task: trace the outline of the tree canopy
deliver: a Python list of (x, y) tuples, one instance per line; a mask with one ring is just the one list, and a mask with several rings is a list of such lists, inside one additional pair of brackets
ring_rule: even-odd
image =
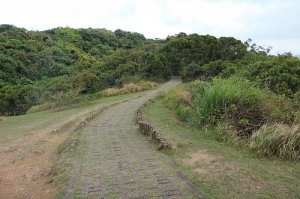
[(259, 83), (277, 93), (292, 97), (299, 91), (300, 80), (299, 75), (300, 62), (298, 58), (288, 55), (268, 56), (269, 49), (264, 49), (252, 44), (250, 40), (245, 43), (232, 37), (223, 37), (219, 38), (209, 35), (204, 35), (180, 33), (162, 40), (156, 39), (146, 39), (142, 34), (118, 29), (113, 32), (105, 29), (75, 29), (68, 27), (60, 27), (44, 31), (30, 31), (10, 25), (0, 25), (0, 115), (10, 115), (23, 114), (33, 105), (39, 104), (49, 100), (49, 95), (54, 100), (56, 95), (63, 95), (71, 92), (80, 95), (96, 92), (111, 86), (118, 86), (131, 81), (135, 81), (143, 79), (157, 81), (163, 81), (169, 79), (173, 75), (182, 75), (185, 80), (202, 79), (210, 79), (216, 76), (224, 76), (228, 77), (233, 74), (239, 74)]

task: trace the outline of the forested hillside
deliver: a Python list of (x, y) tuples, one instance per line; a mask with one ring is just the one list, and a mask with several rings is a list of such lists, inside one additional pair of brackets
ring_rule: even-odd
[(224, 37), (218, 38), (208, 35), (190, 34), (180, 33), (174, 36), (170, 36), (164, 40), (146, 39), (142, 34), (120, 30), (112, 31), (104, 29), (86, 29), (56, 28), (44, 31), (30, 31), (10, 25), (0, 25), (0, 115), (13, 115), (24, 114), (31, 106), (68, 97), (79, 96), (97, 92), (112, 86), (120, 86), (125, 83), (143, 80), (162, 81), (169, 79), (173, 75), (182, 75), (185, 80), (199, 79), (204, 80), (209, 80), (216, 76), (227, 77), (234, 75), (238, 75), (257, 83), (261, 86), (281, 95), (291, 98), (299, 98), (300, 74), (300, 60), (289, 54), (274, 56), (268, 55), (269, 50), (257, 46), (249, 41), (244, 43), (232, 37)]

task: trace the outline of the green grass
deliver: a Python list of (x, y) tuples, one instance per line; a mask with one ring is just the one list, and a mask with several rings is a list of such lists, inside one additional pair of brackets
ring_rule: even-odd
[(148, 91), (143, 91), (145, 92), (108, 97), (98, 99), (82, 104), (80, 104), (74, 107), (64, 110), (58, 112), (54, 112), (50, 110), (31, 113), (24, 115), (16, 116), (12, 116), (4, 118), (0, 123), (0, 144), (2, 144), (13, 141), (20, 138), (23, 136), (39, 131), (48, 130), (46, 129), (56, 124), (60, 124), (66, 120), (83, 112), (88, 112), (99, 109), (101, 106), (121, 100), (141, 95)]
[[(80, 121), (94, 112), (106, 106), (129, 99), (144, 95), (150, 91), (142, 91), (144, 92), (133, 93), (109, 97), (104, 97), (101, 95), (95, 95), (94, 99), (89, 101), (81, 102), (63, 108), (57, 107), (57, 109), (53, 109), (33, 112), (25, 115), (6, 117), (0, 117), (0, 146), (13, 143), (17, 140), (22, 140), (23, 137), (30, 134), (34, 135), (39, 132), (52, 132), (51, 135), (64, 133), (68, 133), (67, 138), (64, 142), (60, 144), (56, 152), (56, 156), (47, 177), (46, 187), (51, 187), (58, 191), (55, 198), (64, 198), (66, 190), (76, 158), (81, 133), (70, 133), (72, 128), (76, 127)], [(73, 148), (73, 152), (69, 151), (74, 140), (78, 142)]]
[[(176, 148), (167, 153), (172, 160), (194, 183), (208, 198), (300, 198), (300, 162), (292, 162), (275, 159), (262, 158), (258, 157), (253, 153), (242, 147), (237, 146), (233, 147), (224, 142), (219, 142), (216, 140), (217, 134), (212, 130), (202, 130), (196, 129), (186, 126), (178, 120), (175, 112), (165, 107), (161, 99), (148, 106), (145, 110), (145, 118), (152, 123), (166, 139), (176, 145)], [(187, 164), (191, 159), (192, 153), (199, 159), (193, 164)], [(196, 172), (197, 168), (200, 173)]]
[(215, 79), (210, 83), (197, 81), (187, 84), (187, 89), (191, 91), (191, 94), (195, 101), (192, 103), (193, 111), (191, 119), (195, 125), (201, 126), (206, 125), (210, 125), (214, 126), (221, 123), (228, 123), (237, 130), (238, 136), (247, 136), (251, 134), (265, 123), (270, 122), (279, 121), (285, 123), (291, 123), (293, 120), (293, 115), (291, 114), (294, 110), (291, 102), (282, 96), (278, 96), (268, 90), (257, 87), (254, 83), (239, 77), (234, 77), (234, 76), (227, 79)]

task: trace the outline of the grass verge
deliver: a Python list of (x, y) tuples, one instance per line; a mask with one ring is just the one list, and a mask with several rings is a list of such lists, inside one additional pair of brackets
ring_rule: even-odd
[[(73, 132), (74, 128), (84, 119), (90, 118), (91, 114), (95, 115), (103, 108), (122, 101), (131, 99), (145, 94), (148, 91), (128, 94), (116, 96), (101, 98), (90, 101), (84, 104), (77, 104), (76, 107), (70, 108), (57, 112), (51, 110), (35, 112), (20, 116), (8, 117), (1, 121), (0, 126), (0, 160), (14, 159), (17, 154), (25, 154), (23, 160), (10, 165), (4, 160), (1, 169), (10, 169), (11, 173), (5, 176), (1, 176), (1, 180), (5, 180), (8, 175), (12, 184), (16, 187), (21, 187), (25, 190), (29, 190), (33, 189), (35, 196), (39, 194), (48, 198), (64, 198), (66, 189), (77, 154), (80, 132)], [(16, 197), (20, 195), (24, 196), (27, 193), (15, 191), (11, 197)], [(21, 179), (22, 175), (30, 176), (25, 181)], [(35, 151), (43, 151), (40, 153), (36, 154)], [(31, 179), (35, 179), (32, 185)], [(32, 164), (30, 162), (38, 161)], [(37, 145), (39, 149), (35, 149)], [(26, 164), (23, 164), (24, 160)]]
[(218, 130), (201, 130), (189, 127), (179, 121), (175, 112), (167, 108), (161, 99), (146, 107), (144, 116), (146, 120), (151, 122), (165, 138), (176, 147), (167, 154), (185, 175), (189, 177), (198, 188), (209, 198), (300, 198), (300, 166), (299, 162), (295, 162), (280, 160), (273, 158), (267, 158), (259, 157), (242, 147), (233, 147), (224, 142), (218, 142), (215, 138)]
[(133, 93), (121, 95), (96, 99), (83, 104), (78, 105), (78, 106), (61, 111), (55, 112), (49, 110), (30, 113), (24, 115), (7, 117), (1, 121), (0, 126), (0, 144), (8, 143), (15, 140), (20, 139), (24, 136), (31, 134), (36, 132), (49, 130), (54, 131), (58, 130), (61, 126), (79, 117), (89, 114), (91, 111), (96, 110), (102, 106), (102, 105), (137, 96), (142, 95), (147, 91), (137, 93)]

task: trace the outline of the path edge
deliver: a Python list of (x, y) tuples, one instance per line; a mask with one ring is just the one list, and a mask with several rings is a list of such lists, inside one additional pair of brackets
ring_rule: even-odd
[[(82, 159), (82, 153), (83, 143), (82, 132), (79, 139), (79, 146), (77, 150), (76, 159), (75, 165), (70, 177), (69, 184), (67, 187), (65, 197), (63, 198), (68, 199), (73, 199), (74, 195), (74, 190), (76, 183), (80, 170), (80, 163)], [(141, 95), (137, 95), (137, 96), (127, 99), (120, 100), (106, 105), (96, 110), (91, 112), (89, 116), (85, 117), (72, 131), (72, 133), (79, 133), (81, 129), (85, 127), (93, 120), (107, 109), (122, 103), (125, 102), (133, 100), (137, 98), (141, 97)], [(71, 143), (71, 149), (76, 144), (72, 143)], [(149, 93), (151, 92), (150, 90)]]
[[(150, 122), (145, 120), (143, 116), (143, 112), (146, 107), (151, 103), (153, 103), (157, 100), (161, 98), (162, 97), (158, 94), (157, 96), (153, 98), (148, 100), (140, 107), (138, 109), (136, 113), (136, 123), (139, 127), (140, 130), (144, 135), (149, 137), (151, 141), (157, 144), (158, 146), (158, 150), (162, 150), (163, 149), (168, 150), (172, 150), (172, 146), (170, 142), (169, 142), (164, 138), (162, 136)], [(163, 154), (163, 157), (165, 161), (172, 169), (178, 177), (186, 183), (186, 184), (196, 196), (200, 199), (207, 199), (207, 197), (200, 191), (198, 189), (189, 178), (182, 173), (170, 159), (167, 155)]]

